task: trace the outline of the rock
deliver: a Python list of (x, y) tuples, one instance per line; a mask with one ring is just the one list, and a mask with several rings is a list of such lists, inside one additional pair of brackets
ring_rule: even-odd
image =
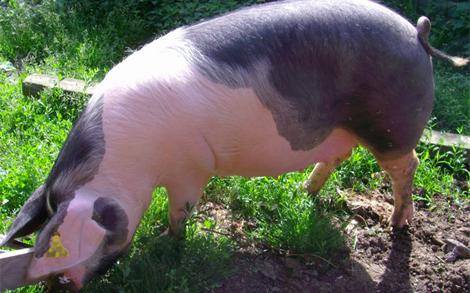
[(70, 78), (62, 79), (59, 83), (59, 88), (60, 88), (66, 92), (75, 93), (84, 93), (86, 88), (86, 84), (84, 81)]
[(56, 87), (61, 89), (65, 92), (72, 93), (79, 93), (88, 95), (92, 95), (96, 90), (97, 85), (94, 85), (87, 87), (86, 82), (78, 79), (66, 78), (60, 81), (57, 77), (51, 75), (37, 74), (32, 74), (24, 79), (23, 84), (23, 94), (26, 96), (38, 96), (41, 91), (47, 89), (54, 88)]
[(0, 72), (4, 72), (8, 74), (12, 74), (10, 73), (16, 72), (16, 69), (11, 62), (7, 61), (5, 62), (0, 62)]
[(460, 242), (454, 239), (449, 238), (445, 240), (446, 245), (445, 246), (445, 251), (450, 251), (446, 256), (446, 261), (449, 262), (454, 262), (458, 259), (461, 258), (466, 259), (470, 258), (470, 249)]
[(38, 96), (40, 92), (47, 88), (51, 88), (55, 87), (58, 83), (58, 78), (54, 76), (49, 75), (37, 74), (32, 74), (24, 79), (22, 86), (23, 94), (26, 96)]

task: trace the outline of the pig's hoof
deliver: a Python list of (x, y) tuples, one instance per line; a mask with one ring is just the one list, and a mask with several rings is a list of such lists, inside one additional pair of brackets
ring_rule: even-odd
[(408, 206), (405, 206), (400, 209), (394, 209), (394, 210), (390, 219), (390, 226), (398, 228), (402, 228), (406, 225), (411, 225), (412, 220), (414, 212), (414, 208), (413, 204), (409, 204)]

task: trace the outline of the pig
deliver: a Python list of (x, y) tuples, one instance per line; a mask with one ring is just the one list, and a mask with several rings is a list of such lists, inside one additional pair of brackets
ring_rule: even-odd
[(141, 48), (112, 69), (100, 84), (71, 131), (46, 181), (28, 199), (1, 244), (39, 230), (35, 246), (35, 254), (28, 268), (27, 279), (33, 280), (56, 275), (65, 276), (78, 289), (95, 275), (103, 272), (128, 249), (140, 220), (150, 203), (152, 191), (157, 187), (166, 187), (169, 201), (169, 232), (179, 236), (192, 207), (196, 205), (205, 185), (211, 176), (274, 176), (316, 164), (304, 187), (312, 195), (318, 192), (332, 171), (359, 145), (366, 146), (393, 181), (394, 207), (390, 220), (392, 226), (401, 227), (411, 222), (413, 211), (411, 194), (413, 177), (419, 162), (414, 150), (431, 113), (434, 94), (432, 56), (450, 61), (455, 65), (465, 65), (469, 60), (450, 56), (429, 45), (430, 22), (425, 16), (419, 19), (416, 27), (394, 12), (376, 2), (361, 0), (322, 0), (312, 1), (293, 0), (256, 5), (175, 30)]

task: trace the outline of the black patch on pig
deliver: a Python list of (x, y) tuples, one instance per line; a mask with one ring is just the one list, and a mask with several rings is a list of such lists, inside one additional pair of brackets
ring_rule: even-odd
[(52, 208), (53, 214), (49, 215), (49, 220), (43, 229), (38, 235), (35, 246), (35, 257), (40, 258), (49, 250), (51, 236), (56, 232), (66, 217), (69, 204), (74, 197), (75, 191), (86, 183), (92, 180), (96, 173), (105, 153), (105, 145), (102, 121), (103, 101), (101, 96), (94, 104), (89, 104), (82, 113), (70, 132), (48, 177), (45, 184), (45, 190), (42, 195), (47, 204)]
[(62, 202), (69, 199), (74, 196), (74, 191), (93, 179), (104, 156), (105, 150), (105, 145), (102, 121), (103, 103), (103, 99), (101, 96), (93, 105), (89, 105), (82, 113), (70, 132), (48, 177), (46, 183), (46, 187), (48, 191), (49, 202), (53, 209)]
[(414, 148), (430, 115), (433, 101), (433, 82), (430, 58), (419, 42), (415, 28), (400, 16), (372, 2), (333, 1), (283, 1), (250, 7), (184, 28), (184, 36), (196, 50), (188, 51), (199, 71), (213, 81), (234, 88), (252, 88), (266, 107), (271, 111), (280, 135), (288, 140), (293, 150), (309, 150), (323, 141), (335, 127), (345, 128), (354, 133), (377, 153), (405, 153)]
[(44, 193), (44, 184), (36, 190), (33, 193), (28, 199), (15, 219), (7, 234), (5, 236), (0, 242), (0, 247), (4, 245), (10, 241), (10, 240), (28, 235), (39, 229), (46, 220), (48, 216), (46, 205), (46, 201)]
[(34, 254), (36, 258), (40, 258), (49, 250), (50, 244), (50, 240), (54, 233), (56, 233), (59, 227), (63, 222), (67, 213), (67, 209), (69, 204), (71, 200), (69, 200), (60, 204), (56, 211), (52, 217), (38, 235), (36, 239), (35, 248)]
[(128, 232), (129, 234), (128, 227), (129, 222), (128, 217), (125, 211), (115, 199), (106, 197), (100, 197), (94, 202), (92, 219), (98, 223), (102, 227), (106, 230), (105, 237), (99, 248), (90, 259), (91, 260), (88, 266), (89, 270), (86, 274), (83, 281), (86, 283), (96, 276), (104, 274), (116, 261), (120, 257), (126, 253), (130, 246), (129, 242), (124, 248), (120, 248), (127, 240)]
[(115, 199), (111, 198), (104, 197), (100, 197), (94, 203), (92, 219), (96, 221), (99, 225), (106, 229), (105, 245), (110, 246), (119, 245), (123, 243), (127, 240), (128, 232), (128, 226), (129, 222), (128, 217), (125, 211)]

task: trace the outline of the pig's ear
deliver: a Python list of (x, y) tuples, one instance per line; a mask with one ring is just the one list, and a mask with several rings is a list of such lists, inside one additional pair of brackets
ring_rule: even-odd
[(46, 197), (44, 185), (42, 185), (31, 195), (22, 208), (13, 223), (8, 232), (4, 238), (0, 240), (0, 247), (4, 245), (14, 238), (21, 237), (32, 233), (39, 229), (46, 220), (48, 218), (48, 214), (46, 206)]
[(55, 274), (80, 265), (84, 265), (88, 262), (94, 263), (100, 259), (107, 230), (92, 219), (93, 213), (93, 201), (91, 197), (87, 196), (80, 196), (80, 192), (75, 192), (75, 198), (70, 201), (60, 203), (56, 211), (36, 239), (35, 248), (35, 254), (30, 264), (28, 271), (28, 275), (31, 280), (39, 279), (51, 274)]

